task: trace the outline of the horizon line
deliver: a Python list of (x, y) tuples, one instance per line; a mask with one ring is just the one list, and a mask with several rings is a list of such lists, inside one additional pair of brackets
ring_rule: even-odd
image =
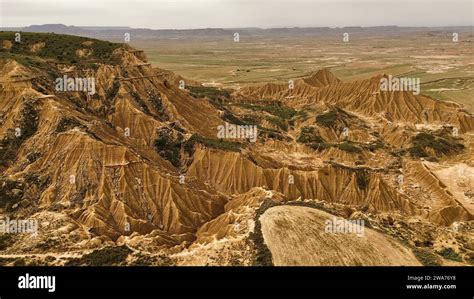
[(91, 30), (89, 28), (123, 28), (139, 30), (207, 30), (212, 30), (219, 29), (223, 30), (242, 29), (258, 29), (262, 30), (283, 29), (333, 29), (356, 28), (368, 28), (385, 27), (408, 28), (438, 28), (461, 27), (474, 27), (474, 25), (447, 25), (425, 26), (413, 26), (385, 25), (378, 25), (362, 26), (358, 25), (346, 26), (337, 26), (333, 27), (329, 26), (299, 26), (271, 27), (258, 27), (254, 26), (244, 27), (211, 27), (189, 28), (158, 28), (139, 27), (135, 27), (120, 25), (68, 25), (61, 23), (47, 23), (43, 24), (34, 24), (23, 26), (1, 26), (0, 28), (25, 28), (35, 26), (62, 25), (62, 26), (79, 28), (87, 30)]

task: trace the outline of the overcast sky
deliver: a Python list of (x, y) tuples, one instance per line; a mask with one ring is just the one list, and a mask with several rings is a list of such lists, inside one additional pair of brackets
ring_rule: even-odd
[(20, 27), (29, 25), (59, 23), (80, 26), (128, 26), (138, 28), (167, 29), (197, 28), (268, 27), (295, 27), (326, 26), (330, 27), (387, 25), (410, 26), (453, 26), (458, 25), (473, 26), (474, 9), (473, 0), (304, 0), (135, 0), (0, 0), (0, 27)]

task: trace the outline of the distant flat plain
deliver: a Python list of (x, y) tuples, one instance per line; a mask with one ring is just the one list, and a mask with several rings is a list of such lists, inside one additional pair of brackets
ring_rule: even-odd
[(405, 34), (385, 36), (381, 34), (361, 35), (351, 34), (348, 42), (343, 42), (343, 36), (334, 36), (254, 37), (240, 36), (239, 42), (234, 42), (232, 34), (227, 38), (220, 36), (215, 38), (203, 37), (180, 39), (143, 40), (132, 42), (133, 46), (145, 50), (150, 62), (155, 66), (173, 71), (187, 78), (197, 80), (207, 85), (212, 86), (237, 88), (243, 85), (270, 82), (284, 82), (305, 76), (324, 67), (329, 67), (334, 74), (344, 81), (351, 81), (369, 78), (381, 73), (404, 77), (419, 77), (421, 81), (421, 92), (436, 99), (459, 102), (470, 112), (474, 112), (474, 37), (470, 32), (460, 33), (458, 42), (453, 42), (452, 33), (427, 31)]

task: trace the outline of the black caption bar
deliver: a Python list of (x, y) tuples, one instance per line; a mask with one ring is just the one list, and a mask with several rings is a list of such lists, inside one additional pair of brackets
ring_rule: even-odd
[[(474, 269), (466, 267), (279, 267), (141, 267), (2, 267), (0, 271), (0, 299), (41, 297), (60, 298), (239, 298), (268, 298), (277, 296), (287, 298), (323, 298), (351, 298), (422, 298), (427, 296), (431, 298), (471, 298), (474, 294)], [(54, 288), (52, 285), (54, 276)]]

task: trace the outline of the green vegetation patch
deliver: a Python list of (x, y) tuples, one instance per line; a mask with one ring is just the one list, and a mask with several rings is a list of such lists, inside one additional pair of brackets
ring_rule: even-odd
[(361, 147), (360, 147), (352, 142), (350, 141), (347, 141), (334, 145), (338, 148), (344, 151), (351, 153), (361, 153), (362, 151)]
[(356, 178), (357, 184), (360, 190), (367, 190), (370, 181), (369, 179), (369, 175), (366, 171), (362, 170), (363, 171), (357, 171)]
[(249, 239), (253, 244), (254, 248), (256, 251), (256, 255), (253, 260), (252, 265), (255, 266), (273, 266), (273, 260), (271, 252), (267, 246), (264, 241), (263, 234), (261, 228), (261, 223), (259, 219), (262, 214), (267, 210), (272, 207), (279, 205), (279, 204), (270, 199), (266, 199), (260, 206), (256, 211), (255, 218), (254, 217), (255, 223), (254, 231), (249, 233)]
[(262, 104), (269, 102), (262, 102), (260, 100), (258, 104), (241, 103), (237, 105), (243, 108), (254, 111), (264, 111), (280, 118), (285, 119), (290, 119), (296, 115), (297, 111), (289, 107), (287, 107), (276, 101), (272, 102), (270, 101), (271, 104), (265, 105)]
[(408, 150), (412, 156), (418, 158), (431, 156), (426, 151), (427, 147), (431, 149), (438, 155), (447, 155), (456, 153), (460, 152), (464, 149), (464, 145), (457, 142), (455, 138), (447, 136), (442, 137), (433, 135), (433, 134), (423, 132), (418, 134), (412, 138), (412, 147)]
[(120, 80), (119, 82), (116, 78), (113, 82), (112, 86), (111, 88), (107, 90), (106, 97), (106, 98), (110, 100), (114, 98), (118, 93), (120, 86)]
[(309, 117), (308, 112), (313, 111), (313, 109), (309, 108), (303, 108), (305, 109), (298, 110), (294, 116), (294, 118), (300, 120), (300, 121), (304, 121), (308, 119)]
[(441, 262), (438, 256), (431, 251), (430, 249), (422, 248), (415, 248), (414, 247), (413, 252), (416, 258), (420, 261), (422, 265), (427, 266), (440, 266)]
[(257, 125), (259, 124), (259, 120), (254, 117), (249, 115), (243, 116), (237, 116), (224, 104), (214, 100), (210, 100), (212, 101), (209, 101), (215, 108), (223, 111), (224, 112), (222, 116), (220, 118), (226, 122), (231, 123), (237, 125)]
[(376, 150), (385, 148), (385, 144), (382, 140), (378, 139), (377, 140), (369, 144), (365, 145), (363, 145), (363, 148), (368, 150), (372, 152), (376, 151)]
[(332, 145), (327, 143), (324, 139), (315, 132), (315, 128), (313, 127), (305, 126), (307, 127), (302, 127), (301, 130), (300, 134), (297, 140), (297, 142), (303, 143), (315, 150), (320, 151), (330, 148)]
[[(58, 77), (59, 73), (56, 68), (56, 67), (49, 64), (43, 59), (39, 57), (35, 56), (31, 56), (22, 54), (17, 54), (6, 51), (0, 48), (0, 59), (10, 59), (16, 61), (21, 64), (27, 67), (32, 68), (36, 68), (40, 69), (52, 77)], [(1, 43), (1, 38), (0, 41)]]
[(152, 256), (144, 254), (139, 253), (134, 256), (136, 258), (128, 265), (135, 266), (176, 266), (176, 263), (168, 256), (164, 255)]
[(298, 142), (305, 143), (325, 143), (324, 139), (318, 135), (316, 134), (315, 129), (314, 127), (302, 127), (301, 132), (297, 140)]
[(207, 147), (212, 148), (229, 151), (239, 152), (244, 145), (242, 143), (226, 141), (221, 139), (214, 139), (208, 138), (195, 134), (191, 136), (191, 138), (187, 140), (185, 146), (185, 150), (189, 153), (193, 152), (194, 144), (199, 143)]
[(1, 235), (0, 233), (0, 251), (3, 250), (7, 249), (12, 243), (13, 245), (13, 238), (11, 234), (6, 233), (2, 233)]
[(348, 125), (348, 119), (352, 117), (346, 112), (340, 108), (334, 107), (329, 110), (329, 111), (322, 114), (317, 115), (316, 117), (316, 121), (319, 125), (330, 128), (335, 126), (339, 123), (338, 122), (346, 126)]
[(67, 131), (76, 127), (80, 127), (81, 128), (86, 129), (87, 127), (83, 125), (78, 121), (74, 119), (70, 118), (64, 118), (62, 119), (61, 119), (57, 126), (55, 131), (58, 133)]
[[(15, 32), (0, 31), (0, 41), (5, 40), (11, 41), (12, 45), (11, 49), (0, 49), (0, 52), (7, 52), (12, 54), (32, 56), (37, 56), (46, 59), (51, 59), (60, 63), (73, 64), (80, 63), (78, 64), (92, 63), (119, 64), (119, 57), (113, 55), (113, 51), (121, 46), (122, 44), (83, 37), (51, 33), (40, 33), (20, 32), (21, 36), (21, 42), (15, 42)], [(91, 54), (83, 57), (78, 57), (75, 51), (84, 49)], [(44, 42), (44, 47), (39, 47), (35, 53), (31, 50), (34, 45), (38, 45)]]
[(285, 136), (278, 131), (273, 129), (263, 127), (259, 125), (258, 128), (258, 133), (261, 138), (267, 138), (274, 139), (282, 141), (284, 140), (287, 141), (291, 141), (291, 138), (286, 136)]
[[(176, 134), (170, 129), (163, 129), (158, 132), (158, 136), (154, 143), (154, 146), (159, 155), (163, 158), (167, 160), (176, 167), (180, 167), (182, 162), (182, 155), (186, 154), (189, 156), (193, 156), (195, 145), (199, 143), (207, 147), (221, 150), (239, 152), (244, 145), (243, 143), (227, 141), (222, 139), (217, 139), (204, 137), (197, 134), (192, 135), (189, 139), (185, 141), (183, 135), (179, 132), (175, 132)], [(176, 138), (172, 136), (178, 134)], [(181, 151), (182, 148), (184, 152)]]
[(79, 258), (75, 258), (68, 261), (65, 265), (68, 266), (114, 266), (123, 264), (129, 255), (133, 251), (124, 245), (121, 246), (110, 246), (95, 250), (94, 251)]
[(327, 149), (333, 147), (335, 147), (341, 150), (351, 153), (362, 153), (362, 148), (356, 144), (350, 141), (345, 141), (341, 143), (336, 144), (332, 144), (328, 143), (320, 136), (316, 132), (315, 127), (303, 127), (297, 141), (303, 143), (312, 148), (319, 151)]
[(61, 242), (59, 239), (53, 238), (47, 238), (46, 240), (40, 243), (35, 247), (42, 250), (42, 251), (46, 251), (56, 247), (59, 246), (60, 246)]
[(164, 105), (163, 104), (162, 96), (159, 92), (151, 91), (152, 92), (148, 93), (149, 96), (149, 100), (153, 106), (157, 114), (158, 118), (162, 121), (169, 121), (170, 119), (169, 115)]
[(451, 248), (444, 248), (438, 251), (437, 252), (437, 253), (447, 259), (455, 261), (461, 262), (462, 260), (461, 256), (453, 249)]
[(183, 138), (181, 134), (178, 134), (178, 138), (173, 138), (171, 130), (166, 129), (158, 132), (158, 136), (154, 143), (155, 148), (159, 155), (163, 158), (167, 160), (176, 167), (179, 167), (181, 163), (180, 155), (182, 143)]
[(280, 129), (284, 131), (287, 131), (288, 129), (288, 124), (282, 119), (278, 117), (271, 117), (269, 116), (265, 118), (266, 120), (276, 126)]
[(328, 127), (332, 127), (336, 124), (337, 118), (337, 112), (334, 110), (330, 110), (329, 112), (316, 116), (316, 119), (317, 123), (323, 126)]
[(16, 127), (20, 129), (18, 133), (13, 130), (9, 130), (4, 138), (0, 140), (0, 166), (8, 167), (11, 161), (13, 161), (16, 157), (18, 150), (23, 142), (33, 135), (36, 132), (38, 124), (38, 113), (34, 106), (32, 102), (28, 101), (24, 104), (21, 114), (20, 120)]
[(209, 103), (219, 110), (223, 111), (223, 114), (219, 117), (226, 122), (237, 125), (259, 125), (260, 122), (261, 121), (250, 115), (242, 116), (236, 116), (228, 107), (229, 105), (225, 102), (230, 99), (230, 92), (227, 90), (223, 90), (212, 87), (202, 87), (188, 86), (187, 89), (191, 91), (191, 95), (196, 98), (201, 98), (206, 97), (210, 99)]
[(474, 253), (470, 252), (472, 253), (467, 253), (464, 258), (466, 262), (467, 262), (472, 265), (474, 265)]
[(230, 91), (223, 89), (219, 89), (214, 87), (196, 86), (188, 86), (186, 87), (190, 92), (191, 96), (195, 97), (196, 98), (202, 98), (206, 97), (214, 101), (221, 101), (225, 99), (229, 99), (230, 95)]

